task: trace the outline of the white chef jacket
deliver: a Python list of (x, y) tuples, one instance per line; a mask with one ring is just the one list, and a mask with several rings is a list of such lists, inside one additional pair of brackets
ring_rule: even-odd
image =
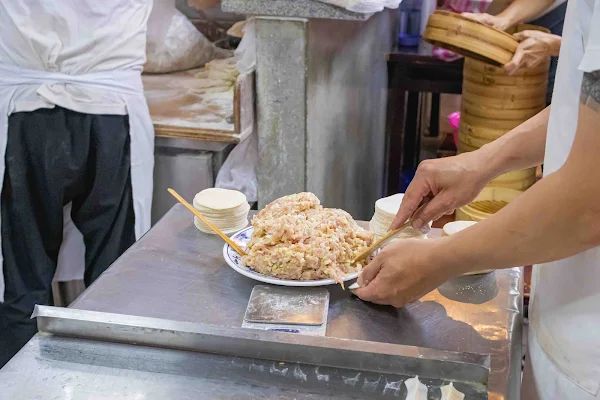
[[(600, 385), (600, 248), (594, 248), (569, 258), (534, 267), (533, 294), (530, 315), (532, 351), (539, 348), (544, 353), (532, 354), (532, 361), (542, 363), (547, 360), (553, 365), (532, 365), (538, 389), (548, 399), (599, 399)], [(544, 174), (553, 173), (563, 165), (567, 158), (575, 136), (583, 72), (600, 70), (600, 0), (574, 0), (569, 2), (565, 24), (548, 129), (544, 168)], [(551, 373), (560, 370), (561, 377)]]
[[(145, 58), (146, 26), (153, 0), (10, 0), (0, 2), (0, 187), (4, 176), (4, 161), (7, 139), (8, 116), (13, 113), (57, 106), (88, 114), (110, 114), (129, 115), (131, 147), (131, 179), (135, 217), (135, 231), (138, 238), (149, 229), (152, 191), (154, 132), (143, 92), (141, 73)], [(69, 260), (69, 253), (79, 258), (69, 261), (83, 268), (81, 237), (67, 215), (65, 235), (58, 264)], [(0, 273), (0, 302), (4, 294), (4, 279)], [(74, 246), (68, 250), (65, 246)]]

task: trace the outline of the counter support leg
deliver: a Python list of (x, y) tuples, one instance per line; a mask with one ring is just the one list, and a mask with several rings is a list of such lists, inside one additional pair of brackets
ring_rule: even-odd
[(259, 143), (258, 148), (259, 154), (258, 177), (259, 191), (258, 196), (259, 208), (263, 207), (272, 200), (287, 194), (304, 191), (306, 187), (306, 100), (307, 61), (306, 52), (307, 45), (306, 20), (299, 19), (265, 18), (256, 19), (257, 49), (257, 111)]

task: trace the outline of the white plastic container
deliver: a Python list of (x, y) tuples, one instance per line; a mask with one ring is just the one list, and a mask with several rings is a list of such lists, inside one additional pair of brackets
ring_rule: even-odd
[[(442, 236), (450, 236), (470, 227), (478, 223), (475, 221), (468, 221), (460, 220), (445, 224), (443, 228)], [(491, 270), (486, 270), (471, 272), (463, 275), (475, 275), (488, 273), (494, 271), (490, 269)]]

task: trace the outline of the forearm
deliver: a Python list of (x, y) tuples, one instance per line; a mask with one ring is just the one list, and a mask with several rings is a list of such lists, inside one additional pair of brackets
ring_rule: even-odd
[(485, 268), (499, 268), (545, 262), (567, 257), (596, 246), (600, 245), (600, 202), (600, 171), (597, 167), (597, 154), (600, 149), (600, 136), (597, 131), (600, 121), (600, 72), (597, 81), (591, 81), (591, 74), (587, 74), (589, 89), (583, 86), (582, 90), (595, 91), (588, 96), (596, 96), (599, 100), (592, 104), (592, 99), (580, 107), (577, 134), (568, 158), (563, 166), (556, 172), (544, 178), (496, 214), (468, 229), (439, 243), (440, 254), (453, 254), (455, 257), (446, 257), (449, 269), (456, 273)]
[(539, 165), (543, 162), (549, 113), (549, 106), (547, 108), (501, 137), (477, 150), (480, 161), (485, 174), (490, 180), (506, 172), (533, 167)]
[(497, 16), (504, 20), (506, 25), (505, 29), (517, 24), (527, 21), (543, 13), (543, 11), (552, 5), (553, 1), (551, 0), (515, 0)]
[(567, 171), (561, 170), (539, 182), (494, 216), (477, 224), (471, 228), (440, 242), (440, 254), (446, 254), (447, 265), (455, 274), (490, 268), (495, 269), (546, 262), (570, 256), (599, 244), (598, 223), (594, 220), (597, 216), (589, 204), (589, 193), (585, 193), (586, 184), (580, 176), (574, 176)]

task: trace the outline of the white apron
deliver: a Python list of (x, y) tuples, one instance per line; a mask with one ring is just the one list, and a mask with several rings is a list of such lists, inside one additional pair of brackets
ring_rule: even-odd
[[(530, 353), (532, 364), (533, 383), (541, 399), (583, 400), (600, 398), (600, 248), (593, 248), (574, 256), (534, 267), (532, 299), (530, 310)], [(600, 70), (600, 0), (578, 0), (569, 2), (563, 33), (563, 37), (549, 122), (543, 174), (548, 175), (559, 169), (567, 159), (576, 133), (580, 91), (584, 72)]]
[[(32, 111), (41, 107), (51, 108), (57, 105), (75, 111), (92, 114), (129, 114), (131, 152), (131, 179), (135, 217), (135, 233), (138, 240), (150, 227), (153, 174), (154, 131), (143, 91), (141, 72), (145, 57), (146, 22), (151, 8), (151, 0), (108, 0), (101, 2), (90, 0), (13, 0), (0, 3), (0, 188), (4, 179), (8, 121), (11, 112)], [(83, 277), (83, 240), (67, 215), (65, 234), (59, 258), (59, 270), (65, 262), (79, 267)], [(0, 273), (0, 303), (4, 298), (4, 276)], [(65, 69), (68, 73), (50, 72)]]

